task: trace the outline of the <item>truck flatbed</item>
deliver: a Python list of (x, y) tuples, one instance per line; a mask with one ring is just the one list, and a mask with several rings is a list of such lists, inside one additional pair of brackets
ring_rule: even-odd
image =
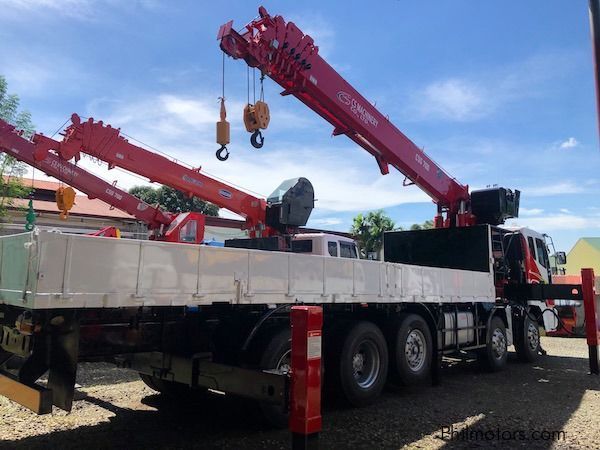
[(485, 272), (289, 253), (215, 247), (141, 240), (115, 239), (47, 232), (33, 232), (0, 237), (0, 303), (29, 309), (84, 308), (112, 308), (146, 306), (202, 306), (220, 303), (254, 305), (361, 303), (429, 302), (436, 303), (495, 302), (495, 292), (492, 271)]

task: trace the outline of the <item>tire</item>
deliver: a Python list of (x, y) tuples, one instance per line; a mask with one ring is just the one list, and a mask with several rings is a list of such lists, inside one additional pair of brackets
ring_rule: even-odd
[(430, 381), (433, 352), (433, 344), (430, 330), (428, 325), (422, 317), (416, 314), (400, 315), (400, 317), (391, 328), (390, 339), (390, 381), (406, 386), (421, 384), (426, 381)]
[(327, 371), (327, 379), (336, 390), (338, 395), (351, 405), (359, 407), (368, 405), (374, 402), (380, 394), (386, 382), (388, 367), (388, 354), (386, 341), (380, 329), (375, 324), (365, 321), (352, 323), (345, 331), (338, 334), (337, 348), (330, 355), (330, 367)]
[(506, 328), (501, 318), (497, 316), (493, 316), (487, 333), (486, 348), (479, 353), (480, 360), (485, 368), (491, 372), (496, 372), (504, 369), (507, 363), (508, 354), (507, 345), (507, 339)]
[[(289, 372), (291, 364), (291, 331), (288, 326), (275, 332), (264, 348), (260, 357), (260, 368), (272, 370), (276, 369), (283, 373)], [(288, 425), (288, 411), (281, 406), (260, 402), (259, 405), (262, 413), (267, 423), (276, 428), (286, 428)]]
[(539, 328), (538, 323), (532, 320), (526, 312), (523, 317), (518, 319), (515, 324), (514, 337), (514, 342), (515, 348), (518, 358), (521, 362), (532, 363), (539, 359), (541, 349)]

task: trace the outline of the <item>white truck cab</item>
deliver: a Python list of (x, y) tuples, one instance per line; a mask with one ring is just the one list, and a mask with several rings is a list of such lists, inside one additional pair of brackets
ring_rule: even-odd
[(358, 259), (358, 251), (357, 246), (354, 240), (350, 238), (338, 235), (327, 233), (305, 233), (295, 235), (292, 242), (292, 251), (295, 253), (303, 253), (315, 255), (337, 257)]
[[(503, 228), (512, 232), (520, 234), (523, 253), (523, 271), (525, 275), (524, 281), (528, 284), (547, 284), (551, 282), (551, 270), (549, 254), (547, 243), (544, 235), (528, 227), (511, 227), (507, 226)], [(545, 329), (551, 331), (556, 330), (559, 325), (556, 312), (554, 310), (554, 300), (545, 301), (529, 300), (528, 304), (539, 309), (542, 314)]]
[(524, 258), (526, 281), (528, 283), (550, 283), (550, 276), (551, 272), (549, 254), (544, 235), (528, 227), (501, 227), (512, 232), (519, 233), (522, 237), (522, 242), (524, 250)]

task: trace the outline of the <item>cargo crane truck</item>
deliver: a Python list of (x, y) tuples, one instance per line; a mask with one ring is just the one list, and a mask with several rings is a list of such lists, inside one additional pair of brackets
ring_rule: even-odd
[[(507, 296), (503, 289), (510, 284), (551, 284), (551, 269), (545, 235), (525, 227), (499, 227), (509, 218), (518, 217), (520, 192), (501, 187), (472, 191), (452, 177), (420, 148), (406, 136), (320, 56), (312, 38), (280, 15), (271, 16), (264, 7), (260, 7), (258, 17), (246, 25), (241, 32), (233, 30), (233, 20), (221, 26), (217, 36), (222, 52), (233, 58), (242, 60), (250, 67), (260, 71), (262, 77), (270, 78), (283, 88), (281, 95), (295, 97), (332, 125), (334, 136), (345, 135), (375, 157), (382, 175), (388, 174), (390, 165), (406, 176), (404, 185), (416, 185), (430, 196), (438, 209), (433, 221), (436, 230), (406, 233), (388, 233), (385, 238), (384, 253), (387, 261), (401, 262), (448, 267), (474, 268), (472, 256), (463, 256), (469, 245), (467, 236), (478, 233), (475, 229), (482, 226), (489, 229), (489, 246), (495, 260), (496, 293), (499, 299)], [(535, 359), (539, 351), (539, 336), (537, 324), (532, 323), (530, 311), (548, 330), (557, 327), (556, 316), (553, 310), (542, 312), (548, 309), (545, 301), (529, 299), (526, 312), (521, 308), (515, 309), (515, 342), (520, 358), (527, 360)], [(564, 252), (557, 252), (558, 264), (564, 264), (566, 257)], [(484, 239), (480, 244), (488, 247)]]
[[(310, 38), (279, 16), (271, 17), (261, 7), (259, 19), (248, 24), (245, 34), (237, 34), (228, 23), (219, 33), (222, 48), (285, 85), (285, 89), (336, 125), (335, 134), (345, 134), (374, 154), (384, 173), (390, 163), (432, 196), (437, 203), (436, 229), (418, 232), (391, 232), (384, 236), (384, 261), (373, 261), (295, 253), (291, 238), (300, 222), (305, 222), (312, 208), (312, 188), (304, 178), (283, 184), (269, 199), (257, 199), (206, 178), (199, 170), (184, 169), (131, 144), (110, 126), (74, 116), (62, 142), (35, 148), (38, 162), (53, 154), (62, 161), (87, 153), (109, 163), (141, 174), (222, 206), (244, 212), (252, 237), (223, 248), (152, 241), (94, 239), (90, 237), (47, 233), (28, 233), (0, 238), (0, 393), (40, 413), (50, 412), (53, 406), (71, 410), (77, 361), (109, 361), (138, 372), (149, 386), (168, 395), (187, 395), (188, 388), (206, 396), (208, 389), (257, 399), (266, 418), (275, 425), (286, 424), (287, 409), (286, 375), (290, 367), (289, 309), (296, 304), (320, 305), (323, 309), (323, 353), (325, 386), (353, 407), (373, 403), (387, 382), (411, 386), (439, 378), (442, 356), (470, 351), (476, 353), (485, 367), (496, 372), (506, 366), (508, 346), (514, 343), (521, 358), (534, 361), (539, 351), (538, 316), (531, 310), (551, 293), (544, 284), (530, 282), (546, 280), (546, 250), (528, 230), (511, 231), (497, 226), (518, 212), (518, 193), (503, 189), (469, 193), (405, 137), (322, 60)], [(47, 372), (47, 385), (37, 382)]]

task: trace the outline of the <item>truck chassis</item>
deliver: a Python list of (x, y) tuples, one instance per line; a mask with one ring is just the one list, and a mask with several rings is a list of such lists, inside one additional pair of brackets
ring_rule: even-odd
[[(71, 410), (78, 361), (106, 361), (137, 371), (149, 387), (168, 394), (213, 390), (258, 399), (267, 419), (275, 425), (285, 425), (288, 403), (288, 376), (290, 368), (290, 306), (313, 303), (323, 307), (323, 355), (325, 384), (352, 405), (361, 407), (374, 401), (387, 381), (406, 385), (439, 380), (442, 355), (476, 351), (487, 368), (500, 371), (506, 363), (507, 349), (513, 342), (513, 336), (523, 334), (522, 345), (530, 345), (529, 358), (537, 357), (540, 336), (525, 340), (525, 331), (533, 321), (543, 322), (540, 316), (532, 320), (526, 295), (542, 298), (547, 292), (524, 292), (515, 286), (510, 297), (497, 297), (493, 258), (487, 258), (487, 270), (475, 270), (231, 248), (220, 248), (151, 241), (139, 241), (34, 232), (0, 238), (0, 393), (41, 414), (50, 412), (53, 406)], [(492, 234), (491, 226), (479, 233), (487, 240)], [(46, 386), (37, 382), (47, 372)]]

